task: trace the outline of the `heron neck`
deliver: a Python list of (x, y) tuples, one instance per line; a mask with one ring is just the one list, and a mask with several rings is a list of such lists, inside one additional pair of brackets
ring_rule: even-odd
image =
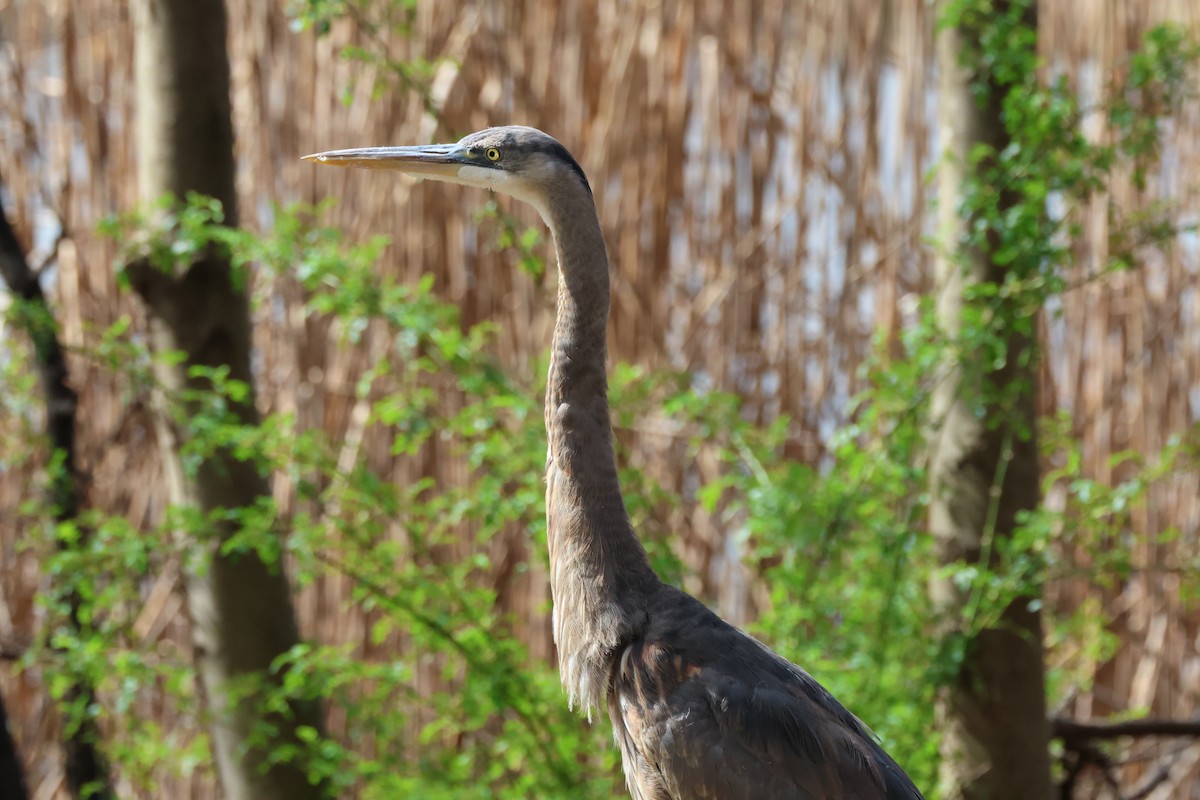
[[(607, 321), (610, 305), (609, 267), (604, 240), (593, 208), (589, 208), (587, 214), (574, 214), (568, 224), (560, 208), (551, 223), (559, 269), (558, 303), (552, 353), (551, 378), (547, 386), (546, 411), (556, 410), (563, 404), (578, 404), (590, 411), (591, 421), (606, 432), (610, 425), (607, 399), (606, 344)], [(589, 453), (593, 464), (610, 465), (615, 478), (615, 463), (610, 445), (605, 453)], [(552, 420), (548, 419), (548, 432), (553, 433)]]
[(602, 708), (611, 658), (618, 648), (637, 635), (646, 621), (645, 598), (655, 581), (644, 550), (634, 533), (621, 495), (613, 449), (606, 376), (606, 334), (610, 286), (605, 245), (590, 194), (580, 188), (576, 195), (552, 200), (547, 221), (554, 235), (559, 265), (558, 308), (546, 395), (546, 424), (548, 436), (547, 513), (555, 635), (562, 677), (573, 699)]

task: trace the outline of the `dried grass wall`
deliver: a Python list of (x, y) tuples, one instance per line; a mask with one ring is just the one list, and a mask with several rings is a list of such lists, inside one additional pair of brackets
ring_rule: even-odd
[[(923, 0), (823, 0), (669, 3), (652, 0), (421, 2), (410, 39), (365, 40), (399, 58), (418, 56), (440, 63), (432, 89), (441, 119), (426, 114), (420, 96), (397, 89), (372, 99), (373, 78), (335, 56), (357, 33), (346, 23), (323, 39), (291, 32), (283, 4), (229, 0), (243, 220), (269, 225), (271, 203), (339, 197), (334, 216), (356, 239), (383, 232), (396, 237), (379, 269), (411, 280), (432, 271), (440, 295), (462, 306), (465, 321), (497, 320), (499, 355), (516, 374), (529, 375), (550, 334), (552, 289), (517, 270), (512, 254), (494, 251), (471, 217), (481, 195), (369, 173), (314, 169), (297, 157), (327, 147), (448, 140), (489, 124), (521, 122), (549, 130), (571, 149), (591, 178), (616, 270), (610, 350), (618, 360), (693, 370), (713, 385), (742, 393), (747, 415), (765, 421), (785, 412), (800, 421), (790, 455), (817, 461), (858, 384), (855, 372), (877, 328), (895, 332), (912, 317), (916, 296), (928, 288), (926, 171), (935, 161), (931, 12)], [(132, 205), (136, 195), (131, 25), (125, 4), (98, 0), (18, 0), (0, 5), (0, 165), (13, 221), (54, 269), (56, 302), (67, 342), (82, 345), (122, 314), (141, 312), (114, 284), (111, 246), (93, 233), (100, 216)], [(1075, 271), (1079, 282), (1044, 326), (1051, 357), (1044, 376), (1043, 407), (1069, 411), (1096, 479), (1112, 479), (1107, 457), (1121, 450), (1153, 451), (1200, 414), (1200, 240), (1185, 235), (1166, 253), (1148, 252), (1143, 270), (1089, 283), (1108, 247), (1103, 197), (1089, 213)], [(1179, 717), (1200, 708), (1199, 621), (1182, 613), (1173, 567), (1197, 547), (1200, 487), (1194, 474), (1160, 490), (1134, 521), (1136, 534), (1178, 527), (1178, 543), (1153, 547), (1134, 535), (1138, 571), (1117, 591), (1094, 598), (1123, 644), (1115, 659), (1095, 666), (1095, 686), (1072, 697), (1069, 712), (1085, 716), (1134, 707)], [(353, 348), (303, 313), (297, 286), (279, 279), (257, 322), (262, 402), (344, 442), (343, 459), (367, 459), (396, 482), (430, 474), (447, 481), (465, 480), (462, 466), (434, 449), (415, 459), (396, 458), (365, 432), (354, 383), (387, 345), (377, 330)], [(148, 523), (162, 512), (163, 495), (146, 408), (126, 405), (109, 374), (78, 361), (73, 375), (82, 400), (82, 454), (91, 503)], [(1052, 69), (1065, 71), (1085, 94), (1097, 92), (1149, 24), (1172, 18), (1200, 33), (1200, 6), (1186, 0), (1047, 0), (1042, 6), (1042, 46)], [(725, 529), (691, 505), (672, 519), (700, 590), (736, 621), (753, 618), (763, 595), (745, 569), (726, 558)], [(4, 514), (32, 491), (29, 474), (0, 473), (0, 637), (17, 641), (38, 625), (32, 598), (44, 578), (17, 546), (22, 531), (4, 523)], [(1145, 193), (1117, 187), (1113, 199), (1131, 209), (1162, 201), (1194, 210), (1200, 159), (1200, 106), (1193, 102), (1167, 133), (1167, 157)], [(54, 720), (35, 676), (3, 681), (3, 692), (41, 797), (59, 796)], [(307, 632), (327, 641), (367, 641), (365, 621), (343, 610), (348, 586), (333, 579), (306, 591), (299, 602)], [(149, 588), (139, 628), (147, 640), (184, 641), (176, 576), (163, 575)], [(669, 436), (620, 431), (633, 456), (677, 489), (683, 478)], [(504, 596), (520, 619), (536, 619), (548, 598), (545, 577), (537, 569), (508, 579)], [(1084, 584), (1051, 586), (1050, 600), (1068, 607), (1084, 601)], [(523, 630), (541, 657), (550, 651), (544, 623)], [(165, 797), (211, 796), (199, 785), (164, 787)], [(493, 560), (528, 552), (516, 531)]]

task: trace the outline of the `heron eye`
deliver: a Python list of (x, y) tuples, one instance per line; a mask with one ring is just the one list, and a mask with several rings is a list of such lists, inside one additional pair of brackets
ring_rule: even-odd
[(485, 152), (486, 157), (491, 161), (495, 162), (500, 159), (500, 151), (496, 148), (488, 148)]

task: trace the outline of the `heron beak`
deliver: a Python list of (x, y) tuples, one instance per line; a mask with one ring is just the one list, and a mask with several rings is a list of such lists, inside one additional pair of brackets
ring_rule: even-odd
[(417, 177), (453, 179), (467, 162), (461, 147), (455, 144), (443, 145), (372, 147), (329, 151), (303, 156), (304, 160), (327, 165), (400, 171)]

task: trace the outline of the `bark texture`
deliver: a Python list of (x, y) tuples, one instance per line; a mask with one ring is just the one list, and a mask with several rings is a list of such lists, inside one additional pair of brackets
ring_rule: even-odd
[[(270, 664), (299, 641), (288, 581), (279, 564), (266, 565), (254, 552), (220, 555), (216, 546), (236, 531), (230, 523), (211, 533), (204, 565), (186, 576), (186, 590), (200, 680), (211, 715), (213, 747), (226, 797), (236, 800), (294, 799), (325, 796), (324, 788), (309, 783), (303, 762), (271, 763), (266, 757), (273, 749), (297, 742), (296, 730), (300, 725), (321, 728), (317, 705), (295, 704), (286, 715), (263, 715), (254, 700), (231, 692), (237, 682), (253, 675), (268, 685)], [(226, 13), (223, 0), (139, 0), (134, 4), (138, 98), (139, 190), (145, 202), (170, 192), (181, 198), (191, 191), (214, 197), (224, 205), (226, 224), (237, 225)], [(186, 359), (177, 367), (162, 367), (159, 378), (168, 394), (185, 387), (205, 388), (204, 382), (188, 377), (189, 366), (229, 367), (229, 377), (252, 385), (250, 308), (244, 290), (237, 285), (227, 259), (213, 252), (168, 276), (144, 263), (129, 266), (131, 282), (152, 313), (156, 347), (183, 351)], [(185, 474), (177, 454), (187, 434), (160, 413), (159, 432), (173, 502), (209, 511), (245, 508), (269, 494), (268, 481), (256, 468), (222, 451), (209, 458), (192, 474)], [(253, 392), (235, 411), (244, 425), (258, 424)], [(264, 744), (250, 743), (254, 729), (271, 732)]]
[[(1005, 367), (982, 375), (957, 364), (935, 392), (933, 413), (938, 425), (933, 440), (931, 523), (941, 564), (979, 561), (995, 550), (988, 542), (1012, 536), (1018, 512), (1036, 507), (1039, 501), (1038, 449), (1033, 432), (1035, 413), (1035, 377), (1031, 367), (1021, 366), (1021, 356), (1032, 345), (1025, 337), (1009, 334)], [(1049, 800), (1053, 793), (1045, 702), (1041, 613), (1031, 609), (1032, 598), (1019, 598), (1004, 610), (1000, 624), (971, 636), (961, 670), (941, 698), (939, 712), (944, 730), (942, 784), (947, 797), (986, 800), (1021, 797), (1030, 800)], [(1007, 145), (998, 90), (991, 91), (989, 103), (980, 106), (969, 91), (970, 76), (958, 60), (963, 43), (978, 43), (978, 32), (947, 27), (939, 31), (936, 49), (939, 77), (939, 128), (945, 158), (938, 171), (939, 235), (948, 248), (960, 240), (969, 221), (958, 216), (968, 151), (982, 141), (1000, 149)], [(972, 283), (1003, 281), (1004, 270), (991, 262), (988, 251), (937, 257), (938, 311), (942, 327), (953, 337), (959, 331), (965, 288)], [(946, 578), (938, 578), (932, 588), (934, 601), (948, 620), (961, 620), (969, 596)], [(983, 417), (975, 413), (975, 398), (994, 396), (1020, 385), (1016, 401), (1001, 408), (987, 401)], [(949, 622), (946, 635), (957, 633)], [(972, 385), (981, 379), (989, 388)]]
[(0, 698), (0, 797), (10, 800), (26, 800), (28, 795), (20, 759), (13, 739), (9, 730), (7, 712), (1, 696)]

